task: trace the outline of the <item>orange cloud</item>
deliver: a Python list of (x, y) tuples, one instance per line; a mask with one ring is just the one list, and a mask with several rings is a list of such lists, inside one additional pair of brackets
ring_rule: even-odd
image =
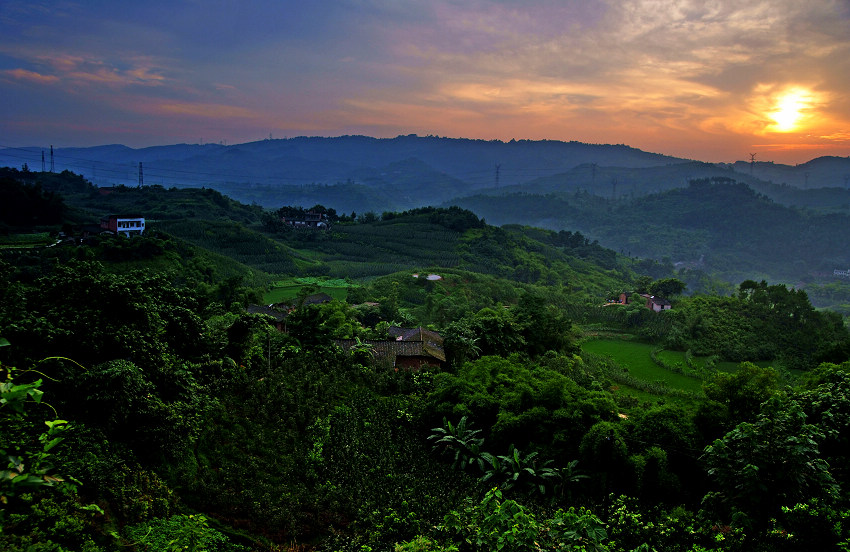
[(217, 119), (238, 118), (257, 118), (258, 114), (249, 109), (237, 106), (218, 104), (206, 104), (191, 102), (172, 102), (170, 103), (164, 103), (153, 106), (153, 109), (162, 113), (171, 114), (188, 115), (190, 116)]
[(776, 151), (795, 150), (819, 150), (831, 148), (835, 146), (828, 144), (804, 143), (776, 143), (772, 144), (753, 144), (752, 147)]
[(831, 134), (820, 136), (821, 139), (839, 142), (843, 142), (850, 141), (850, 132), (837, 132)]
[(7, 75), (17, 80), (32, 82), (39, 84), (52, 84), (60, 81), (59, 77), (52, 75), (45, 75), (35, 72), (18, 68), (20, 69), (15, 69), (3, 71), (3, 74)]
[(65, 80), (78, 84), (90, 84), (119, 86), (136, 85), (157, 86), (163, 83), (166, 79), (153, 65), (150, 59), (142, 56), (120, 61), (117, 65), (92, 56), (87, 57), (65, 54), (60, 54), (54, 57), (35, 56), (36, 62), (52, 67)]

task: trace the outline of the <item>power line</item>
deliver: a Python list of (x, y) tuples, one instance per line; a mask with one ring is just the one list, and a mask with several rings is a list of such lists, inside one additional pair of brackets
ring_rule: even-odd
[[(508, 169), (500, 169), (500, 183), (503, 175), (518, 177), (552, 176), (553, 170), (567, 172), (574, 167), (555, 168), (543, 167), (519, 167)], [(194, 176), (207, 176), (219, 179), (223, 176), (229, 176), (234, 178), (257, 179), (261, 178), (254, 174), (234, 173), (227, 175), (217, 172), (208, 172), (193, 170), (188, 170), (168, 167), (156, 169), (164, 173), (176, 173)], [(65, 165), (83, 169), (90, 168), (93, 163), (123, 167), (124, 163), (95, 160), (64, 154), (57, 154), (56, 158)], [(487, 169), (479, 170), (469, 170), (453, 172), (451, 176), (458, 178), (472, 178), (479, 177), (483, 180), (493, 173)], [(0, 153), (18, 158), (26, 159), (26, 157), (21, 157), (8, 154), (5, 150), (13, 150), (28, 154), (35, 154), (34, 150), (30, 148), (22, 148), (4, 145), (0, 144), (0, 148), (4, 148)], [(84, 164), (75, 164), (67, 161), (77, 161)], [(135, 162), (131, 164), (135, 169)], [(291, 180), (304, 180), (302, 179), (287, 179)]]

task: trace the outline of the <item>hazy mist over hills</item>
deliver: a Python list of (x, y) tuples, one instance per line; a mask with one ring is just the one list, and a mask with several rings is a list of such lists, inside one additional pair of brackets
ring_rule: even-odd
[[(322, 194), (301, 197), (312, 184), (327, 188), (344, 185), (348, 191), (337, 198), (326, 188), (338, 209), (395, 209), (438, 203), (484, 189), (538, 193), (583, 190), (606, 197), (645, 194), (687, 185), (689, 179), (722, 176), (745, 182), (765, 193), (768, 187), (785, 184), (806, 189), (850, 187), (850, 158), (822, 157), (794, 167), (764, 162), (724, 164), (712, 164), (651, 153), (623, 145), (601, 145), (576, 142), (518, 140), (508, 142), (407, 135), (386, 140), (362, 136), (302, 137), (235, 144), (181, 144), (134, 149), (117, 144), (85, 148), (56, 148), (53, 153), (54, 171), (68, 170), (83, 175), (98, 186), (138, 185), (140, 163), (144, 184), (171, 187), (215, 187), (239, 200), (274, 207), (284, 204), (305, 204)], [(34, 147), (0, 149), (0, 165), (20, 168), (25, 163), (33, 170), (51, 169), (50, 149)], [(358, 201), (356, 197), (367, 190), (378, 197), (369, 202)]]
[[(237, 181), (259, 184), (333, 184), (356, 178), (366, 180), (372, 171), (381, 171), (391, 164), (414, 158), (441, 172), (462, 180), (474, 188), (494, 185), (496, 165), (501, 165), (499, 184), (510, 185), (568, 170), (582, 163), (631, 167), (649, 167), (661, 164), (683, 162), (677, 158), (649, 153), (623, 145), (597, 145), (574, 142), (520, 140), (508, 142), (409, 136), (381, 139), (362, 136), (308, 137), (261, 141), (235, 145), (211, 144), (197, 145), (181, 144), (134, 149), (119, 145), (107, 145), (88, 148), (63, 148), (54, 150), (55, 169), (81, 173), (97, 184), (135, 184), (138, 163), (143, 163), (150, 184), (185, 186)], [(26, 161), (34, 170), (40, 166), (42, 150), (49, 168), (49, 152), (41, 148), (0, 149), (0, 164), (18, 167)]]

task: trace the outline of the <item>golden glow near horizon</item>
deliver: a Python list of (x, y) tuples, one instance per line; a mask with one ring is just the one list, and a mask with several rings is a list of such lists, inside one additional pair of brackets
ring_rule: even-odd
[(428, 2), (257, 0), (237, 8), (178, 1), (167, 14), (154, 2), (110, 3), (3, 0), (0, 18), (0, 131), (9, 145), (122, 143), (134, 147), (194, 141), (203, 136), (236, 143), (269, 136), (364, 134), (381, 138), (413, 133), (484, 139), (544, 139), (626, 144), (644, 150), (706, 161), (732, 161), (751, 151), (769, 151), (776, 162), (803, 162), (820, 155), (850, 155), (850, 5), (847, 0), (711, 0), (594, 0), (554, 2), (550, 0), (432, 0)]

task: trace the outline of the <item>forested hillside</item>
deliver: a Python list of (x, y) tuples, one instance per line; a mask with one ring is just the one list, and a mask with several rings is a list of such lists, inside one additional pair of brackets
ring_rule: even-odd
[(514, 223), (529, 224), (555, 229), (577, 229), (606, 246), (627, 255), (669, 260), (717, 274), (732, 282), (749, 278), (794, 283), (832, 274), (833, 270), (850, 265), (850, 256), (843, 246), (850, 238), (850, 217), (845, 214), (826, 214), (787, 207), (773, 201), (743, 184), (724, 178), (716, 178), (709, 180), (692, 180), (688, 186), (633, 199), (610, 200), (582, 192), (542, 196), (527, 194), (500, 196), (475, 196), (454, 200), (456, 204), (473, 211), (497, 224)]
[[(4, 211), (0, 252), (0, 550), (365, 552), (584, 550), (619, 552), (844, 550), (849, 539), (850, 334), (838, 314), (814, 310), (805, 291), (757, 280), (742, 281), (729, 293), (689, 295), (670, 265), (621, 256), (573, 229), (549, 230), (524, 226), (495, 227), (460, 206), (350, 215), (316, 204), (326, 229), (292, 228), (285, 220), (304, 211), (290, 205), (268, 211), (236, 202), (212, 190), (116, 189), (104, 196), (77, 176), (11, 173), (1, 182), (18, 209)], [(761, 203), (767, 218), (776, 206), (738, 184), (707, 182), (645, 200), (680, 214), (676, 224), (699, 224), (699, 210), (686, 215), (690, 194)], [(142, 236), (81, 234), (102, 216), (119, 210), (152, 215)], [(428, 334), (429, 362), (410, 369), (384, 351), (399, 351), (399, 336)], [(299, 287), (285, 304), (253, 314), (282, 280)], [(345, 284), (343, 298), (316, 297), (330, 276)], [(669, 310), (652, 311), (637, 292), (666, 297)], [(15, 217), (53, 209), (56, 215)]]

